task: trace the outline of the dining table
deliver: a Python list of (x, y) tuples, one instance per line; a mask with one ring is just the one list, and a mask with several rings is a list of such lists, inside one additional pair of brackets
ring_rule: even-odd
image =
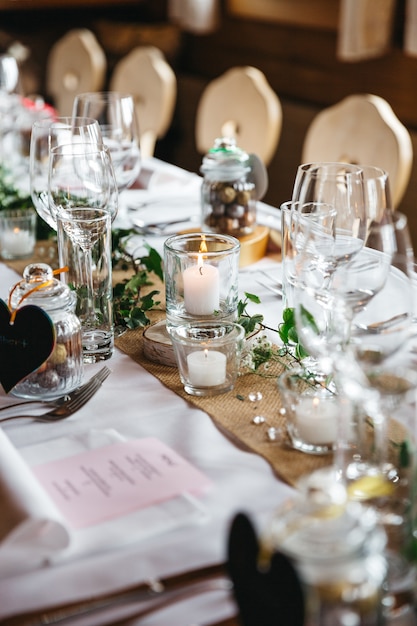
[[(112, 357), (105, 363), (112, 371), (92, 400), (70, 417), (52, 424), (29, 419), (0, 422), (0, 497), (3, 521), (0, 525), (0, 624), (44, 624), (43, 616), (51, 606), (62, 610), (58, 623), (79, 625), (136, 624), (143, 626), (231, 626), (238, 623), (239, 608), (229, 585), (200, 593), (198, 587), (186, 597), (144, 613), (144, 602), (123, 602), (106, 610), (76, 618), (67, 617), (66, 605), (107, 596), (134, 587), (179, 578), (192, 583), (194, 573), (213, 567), (227, 567), (228, 538), (232, 522), (239, 513), (247, 514), (260, 536), (278, 507), (294, 496), (295, 474), (291, 474), (291, 458), (297, 464), (303, 453), (286, 450), (280, 439), (268, 438), (268, 424), (279, 418), (279, 398), (275, 379), (270, 381), (266, 398), (262, 378), (252, 373), (243, 382), (244, 398), (232, 390), (225, 399), (219, 396), (212, 412), (209, 398), (205, 404), (184, 393), (175, 367), (146, 362), (146, 358), (129, 349), (129, 336), (134, 336), (139, 351), (143, 337), (140, 331), (128, 330), (117, 339)], [(71, 524), (55, 506), (37, 472), (40, 465), (57, 473), (60, 461), (115, 446), (130, 444), (139, 446), (156, 445), (184, 462), (189, 473), (194, 472), (200, 489), (193, 493), (185, 491), (108, 520), (99, 519), (83, 529)], [(164, 240), (172, 233), (199, 228), (201, 176), (154, 158), (144, 159), (138, 185), (121, 193), (119, 213), (113, 228), (128, 228), (135, 224), (178, 221), (159, 232), (138, 232), (132, 246), (147, 243), (163, 255)], [(249, 305), (252, 314), (262, 314), (272, 341), (280, 343), (276, 330), (282, 318), (282, 300), (272, 286), (281, 280), (279, 241), (280, 209), (258, 202), (257, 225), (268, 230), (268, 245), (262, 257), (243, 262), (239, 270), (239, 297), (245, 299), (245, 293), (256, 294), (262, 303)], [(6, 301), (10, 288), (19, 280), (26, 261), (0, 263), (0, 297)], [(36, 252), (57, 265), (51, 246), (43, 242)], [(84, 365), (84, 380), (96, 373), (104, 362)], [(0, 390), (0, 407), (22, 400)], [(15, 483), (30, 503), (27, 510), (16, 501)], [(231, 405), (236, 415), (231, 429), (224, 419)], [(21, 516), (8, 520), (10, 500)], [(42, 517), (40, 500), (51, 513)], [(21, 617), (30, 613), (30, 622)]]

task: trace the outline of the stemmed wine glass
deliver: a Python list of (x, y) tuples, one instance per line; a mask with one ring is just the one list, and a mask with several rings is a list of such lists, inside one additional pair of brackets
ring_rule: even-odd
[(56, 219), (49, 203), (48, 192), (49, 160), (51, 149), (62, 144), (86, 142), (90, 144), (101, 144), (102, 140), (100, 128), (98, 123), (95, 119), (82, 118), (60, 117), (53, 119), (45, 119), (34, 122), (32, 127), (30, 148), (29, 165), (30, 191), (32, 200), (38, 214), (53, 230), (57, 230)]
[[(51, 212), (56, 215), (58, 224), (58, 248), (61, 266), (70, 264), (70, 279), (77, 291), (77, 313), (81, 321), (83, 338), (84, 361), (90, 362), (109, 357), (112, 351), (113, 340), (111, 267), (111, 215), (117, 188), (111, 159), (106, 146), (82, 142), (59, 145), (51, 149), (49, 161), (49, 180), (48, 189)], [(65, 242), (65, 236), (72, 244), (70, 253)]]
[(139, 143), (139, 130), (134, 100), (132, 95), (109, 91), (111, 92), (94, 92), (79, 94), (74, 98), (73, 117), (86, 117), (96, 119), (99, 123), (104, 143), (108, 146), (112, 157), (119, 193), (131, 186), (137, 178), (141, 167), (141, 157)]

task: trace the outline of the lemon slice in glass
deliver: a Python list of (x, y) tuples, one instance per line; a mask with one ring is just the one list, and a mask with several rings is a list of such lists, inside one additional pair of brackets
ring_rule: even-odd
[(394, 484), (390, 482), (387, 478), (382, 475), (374, 475), (372, 476), (364, 476), (353, 482), (348, 486), (347, 491), (349, 499), (362, 501), (382, 497), (386, 497), (392, 495), (395, 489)]

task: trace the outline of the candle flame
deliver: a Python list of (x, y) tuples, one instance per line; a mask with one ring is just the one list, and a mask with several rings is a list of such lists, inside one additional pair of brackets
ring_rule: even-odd
[(13, 229), (13, 233), (16, 234), (18, 234), (20, 232), (20, 228), (18, 227), (14, 227)]
[(206, 360), (208, 357), (208, 349), (204, 349), (204, 356)]
[(313, 399), (313, 407), (316, 408), (320, 405), (320, 401), (319, 398), (315, 397)]
[(204, 233), (203, 235), (202, 233), (201, 239), (199, 251), (200, 253), (204, 253), (208, 251), (208, 250)]
[(206, 253), (208, 250), (204, 234), (202, 234), (201, 239), (198, 256), (197, 257), (197, 266), (202, 274), (201, 269), (203, 265), (203, 253)]

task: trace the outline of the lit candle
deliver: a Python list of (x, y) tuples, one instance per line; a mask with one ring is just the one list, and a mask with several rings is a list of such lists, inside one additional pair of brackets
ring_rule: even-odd
[(203, 259), (202, 250), (204, 250), (205, 242), (203, 238), (200, 248), (196, 265), (187, 268), (183, 273), (184, 299), (184, 305), (187, 312), (193, 315), (213, 315), (214, 312), (219, 309), (220, 301), (220, 286), (219, 273), (217, 268), (209, 264), (204, 264)]
[(226, 379), (226, 355), (219, 351), (204, 349), (206, 350), (192, 352), (187, 356), (188, 376), (191, 384), (196, 387), (210, 387), (220, 385), (224, 383)]
[(35, 239), (32, 233), (16, 227), (12, 230), (4, 232), (1, 236), (1, 252), (3, 256), (10, 257), (14, 257), (30, 255), (34, 249)]
[(337, 403), (328, 398), (320, 398), (316, 396), (306, 396), (300, 398), (295, 408), (296, 420), (296, 426), (300, 439), (306, 443), (317, 445), (336, 442), (338, 433), (338, 410)]

